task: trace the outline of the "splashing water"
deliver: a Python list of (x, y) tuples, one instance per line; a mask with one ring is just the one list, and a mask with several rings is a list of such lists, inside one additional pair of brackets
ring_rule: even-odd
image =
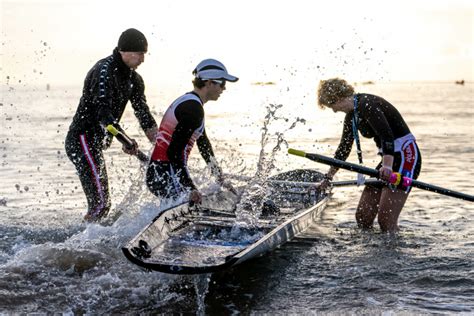
[(210, 274), (199, 274), (194, 277), (194, 285), (197, 298), (197, 302), (198, 308), (196, 314), (197, 315), (202, 316), (200, 315), (205, 315), (205, 299), (207, 292), (208, 294), (210, 278)]
[[(288, 148), (288, 144), (284, 137), (284, 133), (296, 127), (298, 123), (306, 123), (305, 119), (297, 117), (292, 124), (281, 132), (272, 132), (271, 129), (277, 121), (289, 122), (287, 118), (277, 116), (277, 112), (284, 104), (271, 104), (266, 107), (267, 113), (263, 122), (262, 133), (260, 142), (261, 148), (257, 165), (257, 170), (255, 175), (250, 181), (241, 195), (240, 201), (237, 205), (236, 213), (236, 221), (235, 230), (240, 231), (238, 226), (255, 226), (261, 213), (262, 206), (268, 194), (268, 190), (266, 181), (271, 172), (275, 167), (275, 156), (281, 149), (282, 144)], [(274, 145), (267, 155), (267, 147)], [(280, 126), (278, 130), (282, 130)]]

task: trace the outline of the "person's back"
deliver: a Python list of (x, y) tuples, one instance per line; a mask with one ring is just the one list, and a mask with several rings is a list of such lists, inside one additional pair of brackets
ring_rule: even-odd
[[(405, 136), (410, 133), (410, 130), (402, 116), (396, 108), (389, 102), (383, 98), (372, 94), (362, 93), (358, 93), (356, 96), (360, 113), (360, 118), (364, 117), (366, 119), (361, 119), (359, 123), (359, 130), (363, 136), (368, 137), (374, 137), (376, 129), (379, 133), (380, 130), (389, 129), (385, 126), (383, 126), (384, 122), (380, 118), (382, 113), (388, 125), (394, 139)], [(376, 141), (377, 145), (379, 146), (380, 141)]]

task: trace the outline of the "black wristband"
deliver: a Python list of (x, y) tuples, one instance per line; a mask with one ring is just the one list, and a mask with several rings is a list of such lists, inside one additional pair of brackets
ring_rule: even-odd
[(325, 180), (331, 181), (334, 179), (331, 177), (329, 177), (326, 173), (323, 178)]

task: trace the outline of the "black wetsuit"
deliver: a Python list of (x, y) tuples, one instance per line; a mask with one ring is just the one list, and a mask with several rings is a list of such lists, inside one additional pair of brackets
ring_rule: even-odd
[(187, 161), (190, 153), (195, 142), (197, 143), (199, 151), (206, 162), (212, 166), (212, 173), (218, 176), (222, 174), (219, 167), (213, 163), (214, 155), (212, 147), (208, 138), (205, 132), (204, 115), (204, 110), (202, 101), (196, 93), (191, 92), (185, 94), (173, 102), (167, 110), (164, 115), (159, 128), (156, 144), (151, 157), (150, 164), (147, 171), (147, 184), (151, 192), (159, 197), (166, 198), (174, 198), (185, 192), (196, 188), (189, 174), (187, 167)]
[[(375, 95), (365, 94), (355, 94), (358, 110), (358, 117), (357, 128), (361, 135), (367, 138), (373, 138), (378, 148), (381, 155), (386, 154), (394, 156), (393, 171), (401, 173), (404, 176), (416, 179), (420, 173), (421, 167), (421, 155), (414, 136), (412, 135), (408, 126), (396, 108), (384, 99)], [(353, 126), (352, 122), (354, 115), (354, 109), (346, 114), (344, 122), (341, 140), (334, 157), (345, 161), (350, 154), (354, 140)], [(381, 162), (377, 167), (381, 168)]]
[(108, 212), (110, 205), (107, 172), (102, 151), (110, 146), (112, 139), (112, 135), (106, 131), (105, 127), (110, 124), (121, 130), (118, 124), (125, 109), (127, 102), (130, 101), (142, 128), (146, 130), (157, 125), (149, 110), (144, 93), (144, 82), (140, 75), (126, 65), (122, 60), (120, 53), (115, 49), (112, 55), (97, 62), (87, 75), (84, 84), (82, 97), (68, 132), (65, 144), (66, 153), (75, 166), (81, 181), (88, 203), (88, 214), (94, 217), (100, 217)]

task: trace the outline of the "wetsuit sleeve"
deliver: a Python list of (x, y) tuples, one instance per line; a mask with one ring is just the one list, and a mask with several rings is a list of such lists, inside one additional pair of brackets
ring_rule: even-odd
[(178, 121), (169, 146), (167, 151), (167, 155), (172, 165), (175, 170), (183, 170), (180, 174), (180, 182), (184, 185), (194, 189), (196, 188), (189, 175), (185, 163), (186, 147), (195, 130), (202, 125), (204, 116), (204, 111), (201, 105), (196, 100), (187, 100), (175, 108), (175, 115)]
[(121, 131), (123, 131), (119, 124), (119, 120), (115, 118), (113, 110), (114, 106), (113, 101), (118, 91), (114, 78), (115, 74), (113, 67), (107, 61), (102, 63), (99, 63), (89, 72), (85, 82), (83, 95), (87, 95), (90, 101), (91, 107), (90, 111), (91, 115), (90, 120), (96, 122), (104, 128), (103, 131), (105, 138), (101, 145), (105, 149), (109, 147), (113, 139), (112, 135), (105, 131), (105, 127), (111, 124)]
[(210, 165), (212, 174), (218, 178), (222, 177), (222, 171), (218, 165), (214, 155), (213, 149), (205, 131), (205, 129), (203, 133), (197, 140), (197, 145), (201, 155), (208, 165)]
[(145, 131), (153, 127), (157, 126), (155, 119), (153, 117), (147, 104), (146, 98), (144, 93), (145, 87), (142, 77), (138, 74), (134, 72), (134, 80), (133, 85), (134, 87), (132, 92), (131, 101), (132, 106), (134, 110), (134, 113), (138, 120), (140, 124), (142, 129)]
[(115, 74), (110, 64), (106, 62), (99, 64), (91, 71), (91, 75), (87, 89), (88, 89), (92, 99), (92, 103), (97, 109), (97, 119), (102, 126), (106, 126), (112, 124), (119, 128), (118, 124), (118, 120), (115, 119), (113, 113), (113, 105), (114, 96), (117, 92), (118, 88), (114, 84), (115, 80), (114, 79)]
[(381, 109), (377, 106), (370, 106), (360, 113), (368, 123), (375, 133), (379, 139), (383, 154), (394, 155), (394, 135), (385, 115)]
[(352, 129), (352, 122), (353, 112), (349, 112), (345, 117), (343, 126), (343, 130), (340, 142), (333, 158), (345, 161), (348, 157), (352, 149), (352, 146), (354, 141), (354, 137)]

